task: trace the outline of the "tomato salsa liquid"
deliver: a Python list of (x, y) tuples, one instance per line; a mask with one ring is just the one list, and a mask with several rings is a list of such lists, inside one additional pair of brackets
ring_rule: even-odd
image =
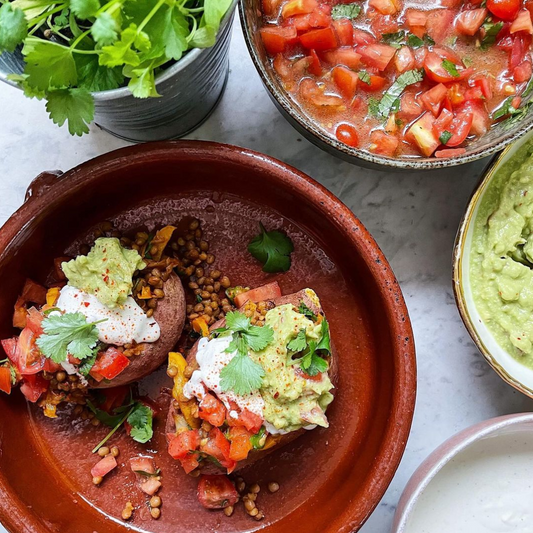
[(468, 142), (485, 134), (493, 124), (514, 115), (529, 92), (529, 84), (532, 73), (531, 47), (533, 0), (439, 0), (435, 1), (371, 0), (352, 3), (339, 3), (335, 0), (262, 0), (263, 16), (262, 39), (276, 73), (286, 91), (305, 113), (331, 135), (347, 145), (390, 157), (450, 157), (464, 153)]

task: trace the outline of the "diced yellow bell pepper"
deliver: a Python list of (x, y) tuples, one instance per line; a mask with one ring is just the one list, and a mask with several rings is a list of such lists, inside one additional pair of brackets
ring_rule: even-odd
[(169, 355), (168, 367), (174, 367), (177, 369), (177, 373), (174, 378), (174, 384), (172, 392), (172, 396), (178, 403), (181, 412), (190, 427), (194, 429), (200, 427), (200, 420), (192, 414), (196, 411), (196, 399), (187, 399), (183, 394), (183, 389), (187, 381), (187, 379), (184, 374), (187, 363), (184, 357), (179, 352), (170, 352)]
[(203, 317), (198, 317), (192, 321), (192, 325), (195, 332), (201, 334), (203, 338), (209, 336), (209, 328), (206, 322)]
[(143, 287), (142, 287), (141, 291), (138, 297), (140, 299), (151, 299), (152, 297), (151, 289), (149, 286), (145, 286)]
[(156, 261), (160, 260), (163, 252), (173, 234), (173, 232), (177, 229), (173, 226), (168, 225), (164, 227), (157, 231), (153, 239), (150, 244), (150, 249), (155, 248), (155, 253), (150, 253), (152, 260)]
[(46, 305), (50, 307), (53, 307), (56, 303), (59, 297), (60, 292), (60, 288), (58, 287), (53, 287), (49, 289), (48, 290), (46, 294)]
[(281, 435), (275, 435), (269, 434), (266, 439), (264, 447), (261, 449), (265, 450), (277, 445), (281, 438)]

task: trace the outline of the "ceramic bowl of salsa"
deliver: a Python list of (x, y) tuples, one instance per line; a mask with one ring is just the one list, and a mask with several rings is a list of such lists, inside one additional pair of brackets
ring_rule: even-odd
[[(110, 430), (70, 418), (68, 410), (55, 419), (46, 418), (34, 404), (28, 405), (18, 391), (0, 395), (0, 521), (8, 530), (35, 533), (74, 531), (78, 533), (135, 531), (165, 533), (180, 531), (189, 533), (266, 531), (270, 533), (350, 533), (360, 528), (384, 494), (403, 455), (413, 415), (416, 386), (416, 365), (410, 320), (398, 283), (378, 246), (353, 213), (322, 186), (300, 172), (276, 160), (242, 148), (197, 141), (180, 141), (133, 146), (98, 157), (61, 175), (46, 173), (35, 179), (24, 204), (0, 230), (0, 339), (11, 337), (13, 306), (26, 277), (43, 284), (52, 262), (107, 220), (124, 233), (192, 217), (200, 221), (218, 268), (232, 276), (233, 283), (257, 287), (276, 280), (286, 295), (308, 285), (315, 289), (328, 316), (332, 338), (339, 356), (339, 379), (335, 399), (328, 410), (329, 428), (312, 430), (278, 451), (238, 472), (248, 482), (264, 487), (258, 498), (265, 518), (260, 522), (247, 515), (241, 503), (230, 518), (221, 511), (202, 509), (196, 495), (198, 480), (186, 475), (167, 452), (166, 421), (172, 382), (163, 367), (137, 384), (140, 393), (162, 410), (154, 419), (154, 437), (146, 444), (138, 444), (120, 430), (108, 444), (119, 447), (118, 466), (99, 487), (93, 484), (90, 472), (97, 459), (90, 451)], [(266, 274), (246, 249), (260, 219), (284, 230), (294, 244), (291, 269), (283, 274)], [(163, 507), (158, 521), (151, 518), (128, 461), (138, 455), (153, 457), (161, 471)], [(120, 514), (129, 500), (137, 507), (133, 519), (124, 523)], [(266, 488), (270, 481), (278, 482), (280, 489), (271, 495)]]
[(323, 0), (246, 0), (240, 4), (241, 19), (246, 41), (254, 63), (273, 101), (292, 125), (312, 142), (334, 155), (363, 166), (403, 169), (431, 169), (467, 163), (497, 152), (533, 127), (533, 115), (527, 111), (533, 91), (531, 49), (532, 26), (529, 0), (490, 0), (486, 3), (444, 0), (437, 5), (427, 1), (415, 4), (392, 0), (372, 0), (352, 3)]

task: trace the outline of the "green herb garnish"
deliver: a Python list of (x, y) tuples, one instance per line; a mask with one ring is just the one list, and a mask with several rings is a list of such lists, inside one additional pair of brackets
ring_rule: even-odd
[(291, 265), (291, 254), (294, 249), (291, 239), (284, 233), (278, 230), (266, 231), (262, 223), (259, 222), (261, 233), (252, 239), (248, 246), (248, 250), (252, 256), (263, 264), (263, 271), (269, 273), (284, 272), (288, 271)]
[(457, 67), (452, 61), (445, 59), (441, 62), (442, 66), (451, 76), (456, 77), (460, 77), (460, 73), (458, 72)]
[(302, 301), (301, 301), (297, 311), (301, 314), (302, 314), (313, 321), (317, 321), (317, 315)]
[(336, 5), (332, 8), (331, 15), (332, 19), (336, 20), (345, 18), (346, 19), (350, 19), (352, 20), (357, 18), (361, 11), (361, 5), (357, 3), (352, 3), (350, 4), (340, 4)]
[(423, 70), (414, 69), (414, 70), (407, 71), (400, 75), (383, 95), (376, 109), (370, 111), (370, 102), (369, 105), (369, 110), (373, 115), (382, 120), (386, 120), (389, 114), (398, 112), (400, 105), (400, 97), (406, 87), (419, 82), (424, 78)]
[(369, 85), (371, 84), (371, 79), (370, 75), (367, 71), (363, 70), (362, 70), (358, 72), (358, 78), (360, 81)]
[(444, 145), (448, 144), (447, 143), (451, 138), (453, 136), (452, 133), (446, 130), (445, 129), (439, 137), (439, 141)]
[(479, 44), (480, 48), (485, 51), (489, 49), (491, 45), (495, 43), (497, 35), (503, 27), (503, 22), (498, 22), (494, 23), (491, 17), (488, 17), (482, 25), (481, 27), (484, 31), (484, 35)]
[(97, 324), (105, 321), (105, 319), (92, 323), (88, 323), (85, 316), (80, 313), (66, 313), (62, 315), (51, 315), (45, 318), (42, 322), (42, 326), (44, 333), (38, 338), (36, 342), (42, 353), (56, 363), (61, 363), (67, 360), (68, 354), (83, 361), (94, 356), (93, 351), (98, 341), (98, 333)]
[(409, 34), (407, 38), (407, 44), (412, 48), (418, 48), (424, 45), (424, 41), (417, 36), (413, 34)]
[(392, 33), (386, 33), (382, 35), (382, 41), (396, 48), (401, 48), (405, 43), (406, 32), (404, 30), (400, 30), (400, 31)]
[(14, 52), (15, 48), (26, 38), (28, 32), (28, 28), (24, 12), (19, 8), (14, 8), (13, 5), (8, 2), (0, 6), (0, 53), (5, 51), (10, 52)]
[(225, 352), (230, 353), (236, 352), (233, 358), (221, 371), (220, 375), (221, 379), (220, 383), (222, 391), (232, 390), (239, 395), (243, 395), (259, 389), (265, 374), (262, 366), (251, 359), (248, 354), (249, 350), (256, 352), (264, 349), (272, 342), (274, 333), (271, 327), (267, 325), (261, 327), (252, 325), (250, 319), (242, 313), (236, 311), (227, 313), (226, 318), (226, 327), (215, 330), (216, 335), (232, 334), (232, 340)]
[(288, 343), (287, 348), (291, 351), (297, 353), (303, 351), (307, 347), (306, 332), (305, 328), (301, 328), (296, 336)]
[(299, 360), (300, 367), (304, 372), (310, 376), (314, 376), (328, 369), (328, 363), (321, 355), (331, 355), (331, 344), (328, 322), (324, 319), (321, 326), (320, 339), (317, 344), (315, 340), (310, 341), (302, 356)]

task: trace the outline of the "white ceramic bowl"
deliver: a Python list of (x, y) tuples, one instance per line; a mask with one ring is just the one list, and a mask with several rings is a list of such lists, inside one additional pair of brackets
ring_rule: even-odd
[[(511, 490), (519, 488), (516, 476), (531, 479), (531, 465), (533, 461), (533, 446), (528, 453), (514, 453), (508, 442), (516, 441), (522, 448), (533, 441), (533, 413), (524, 413), (504, 416), (487, 420), (464, 430), (451, 438), (434, 451), (415, 472), (409, 481), (400, 499), (393, 522), (392, 533), (423, 533), (442, 530), (447, 527), (450, 533), (475, 533), (479, 531), (512, 532), (519, 533), (533, 531), (533, 508), (530, 503), (533, 499), (533, 490), (523, 491), (524, 499), (515, 498)], [(503, 474), (497, 469), (485, 472), (485, 479), (474, 479), (471, 472), (484, 465), (484, 460), (493, 462), (485, 464), (502, 465), (501, 470), (513, 465)], [(476, 501), (484, 511), (475, 515), (481, 518), (477, 529), (465, 521), (462, 506), (473, 516), (476, 512)], [(450, 499), (459, 500), (458, 491), (462, 491), (465, 496), (459, 504), (446, 506)], [(422, 525), (424, 515), (435, 521), (426, 530)], [(444, 499), (433, 506), (429, 504), (436, 499)], [(439, 508), (444, 510), (444, 520), (439, 513)], [(456, 473), (455, 478), (451, 479), (451, 471)], [(464, 490), (473, 487), (471, 491), (465, 494)], [(515, 509), (521, 505), (521, 512)]]
[(453, 266), (453, 285), (455, 297), (461, 317), (469, 333), (479, 349), (493, 369), (508, 383), (525, 394), (533, 398), (533, 369), (527, 367), (518, 361), (500, 345), (481, 318), (474, 302), (470, 280), (470, 265), (472, 241), (476, 217), (483, 198), (491, 181), (497, 170), (509, 160), (525, 142), (529, 141), (533, 136), (533, 131), (528, 134), (505, 149), (489, 166), (485, 172), (469, 203), (458, 232), (454, 249)]

